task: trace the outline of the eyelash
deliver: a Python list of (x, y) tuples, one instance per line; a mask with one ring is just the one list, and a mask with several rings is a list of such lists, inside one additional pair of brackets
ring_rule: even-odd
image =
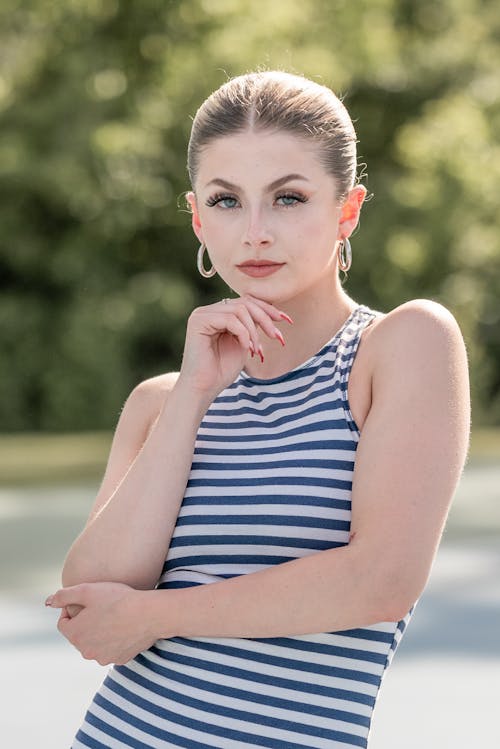
[[(238, 200), (232, 195), (219, 193), (207, 199), (206, 205), (210, 207), (214, 206), (220, 203), (224, 200)], [(308, 199), (304, 196), (297, 193), (287, 192), (288, 193), (283, 193), (276, 196), (276, 200), (287, 198), (291, 198), (300, 203), (306, 203)], [(293, 207), (296, 203), (282, 205), (282, 207), (289, 208)], [(231, 207), (222, 209), (225, 210), (232, 210), (237, 207), (232, 205)]]

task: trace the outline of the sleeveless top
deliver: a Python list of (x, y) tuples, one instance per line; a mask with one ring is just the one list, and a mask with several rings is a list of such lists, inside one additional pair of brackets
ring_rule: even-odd
[[(212, 403), (199, 426), (188, 483), (158, 587), (165, 589), (207, 584), (329, 549), (349, 543), (352, 481), (359, 431), (350, 410), (347, 391), (349, 375), (363, 330), (380, 313), (359, 304), (329, 342), (315, 355), (286, 374), (267, 380), (253, 378), (243, 371)], [(162, 639), (125, 665), (111, 667), (87, 713), (72, 747), (97, 749), (131, 747), (138, 749), (181, 747), (189, 749), (268, 747), (274, 749), (327, 749), (367, 746), (371, 718), (381, 681), (412, 612), (399, 622), (383, 622), (357, 629), (289, 637), (259, 638), (211, 638), (207, 637)]]

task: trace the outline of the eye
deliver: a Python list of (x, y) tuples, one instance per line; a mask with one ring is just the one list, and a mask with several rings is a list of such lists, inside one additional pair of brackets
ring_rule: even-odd
[(238, 201), (234, 196), (223, 194), (217, 194), (207, 199), (206, 204), (209, 207), (217, 205), (224, 209), (231, 209), (235, 208)]
[(285, 207), (291, 207), (299, 203), (304, 203), (308, 200), (305, 196), (295, 193), (284, 193), (276, 197), (276, 201), (282, 201), (281, 205)]

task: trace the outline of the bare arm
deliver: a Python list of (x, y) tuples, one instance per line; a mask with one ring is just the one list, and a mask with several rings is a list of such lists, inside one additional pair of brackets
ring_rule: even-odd
[(112, 581), (125, 583), (135, 588), (151, 589), (159, 578), (189, 473), (197, 430), (206, 409), (200, 400), (177, 384), (177, 372), (146, 381), (135, 388), (127, 400), (117, 426), (104, 478), (85, 527), (68, 552), (62, 572), (63, 586), (69, 586), (84, 582)]

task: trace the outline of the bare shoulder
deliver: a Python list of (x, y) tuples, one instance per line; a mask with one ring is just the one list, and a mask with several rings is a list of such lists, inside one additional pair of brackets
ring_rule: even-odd
[(132, 391), (131, 396), (142, 399), (161, 400), (172, 390), (176, 383), (179, 376), (179, 372), (169, 372), (143, 380)]
[(123, 406), (115, 432), (112, 453), (117, 449), (128, 447), (128, 451), (136, 453), (147, 437), (165, 401), (176, 382), (179, 373), (172, 372), (146, 379), (135, 386), (128, 396)]
[(433, 413), (437, 424), (451, 424), (452, 420), (459, 420), (461, 434), (467, 434), (470, 420), (470, 391), (467, 350), (459, 325), (452, 313), (440, 303), (425, 299), (415, 299), (401, 305), (379, 318), (371, 336), (369, 348), (372, 356), (372, 407), (388, 414), (395, 409), (405, 414), (408, 419), (419, 420), (418, 412)]
[[(375, 319), (366, 332), (371, 332), (368, 337), (375, 367), (383, 361), (387, 361), (387, 357), (401, 359), (402, 354), (418, 357), (420, 361), (433, 357), (439, 357), (450, 353), (452, 349), (465, 349), (465, 344), (459, 324), (453, 314), (441, 303), (427, 299), (415, 299), (404, 303)], [(404, 366), (406, 362), (400, 361), (400, 365)]]
[(349, 383), (349, 399), (355, 420), (361, 430), (375, 403), (400, 402), (413, 390), (422, 392), (430, 387), (435, 391), (440, 389), (442, 398), (446, 392), (448, 377), (460, 381), (460, 389), (466, 398), (468, 378), (467, 354), (464, 341), (458, 323), (450, 311), (440, 303), (427, 299), (414, 299), (400, 305), (389, 312), (377, 315), (363, 331), (360, 341), (359, 352), (354, 362)]
[(143, 380), (134, 388), (128, 397), (123, 409), (122, 416), (127, 410), (129, 419), (135, 420), (135, 417), (144, 423), (147, 431), (154, 421), (169, 394), (175, 385), (179, 376), (179, 372), (170, 372)]
[(420, 329), (424, 332), (428, 332), (432, 327), (452, 331), (461, 335), (459, 326), (453, 314), (441, 303), (428, 299), (412, 299), (396, 307), (391, 311), (376, 318), (375, 323), (372, 327), (378, 328), (380, 335), (397, 335), (397, 331), (407, 330), (408, 326), (415, 330)]

